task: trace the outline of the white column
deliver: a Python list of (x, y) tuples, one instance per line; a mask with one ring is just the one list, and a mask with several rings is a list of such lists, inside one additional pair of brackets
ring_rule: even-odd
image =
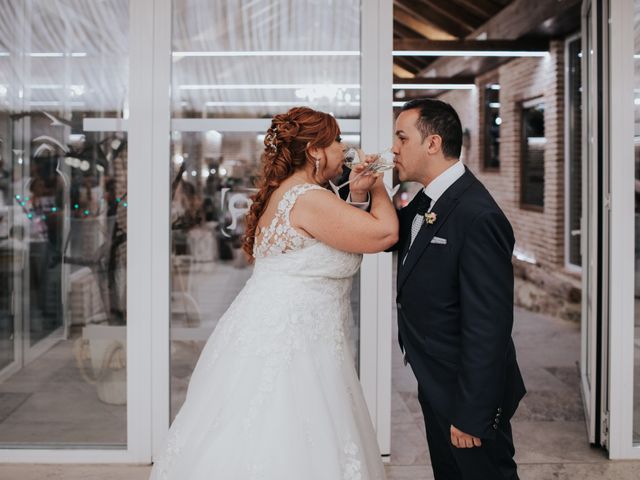
[[(391, 254), (383, 253), (374, 255), (365, 255), (361, 270), (360, 349), (360, 378), (371, 416), (376, 429), (382, 455), (390, 455), (391, 385), (391, 353), (392, 271)], [(361, 147), (367, 152), (377, 152), (389, 147), (392, 141), (393, 124), (392, 93), (393, 4), (391, 0), (363, 1), (361, 27), (361, 48), (362, 54), (361, 83)], [(385, 182), (391, 184), (391, 172), (385, 175)]]
[(151, 457), (151, 416), (150, 412), (151, 396), (151, 312), (153, 302), (151, 276), (153, 261), (151, 249), (152, 203), (152, 191), (151, 173), (153, 164), (152, 149), (153, 131), (149, 113), (153, 110), (153, 93), (149, 86), (153, 84), (154, 0), (130, 0), (130, 22), (129, 103), (130, 113), (128, 133), (128, 178), (127, 193), (128, 203), (127, 230), (127, 438), (133, 461), (148, 462)]
[(151, 292), (152, 300), (150, 308), (151, 323), (150, 328), (152, 364), (150, 373), (152, 380), (151, 390), (152, 394), (150, 409), (152, 421), (152, 457), (157, 456), (162, 448), (169, 428), (170, 408), (170, 344), (171, 294), (170, 289), (171, 271), (170, 267), (171, 255), (170, 195), (171, 191), (170, 164), (171, 106), (171, 72), (172, 0), (155, 0), (153, 45), (153, 100), (151, 121), (153, 132), (150, 177), (152, 187), (150, 213), (152, 220), (150, 231), (151, 269)]

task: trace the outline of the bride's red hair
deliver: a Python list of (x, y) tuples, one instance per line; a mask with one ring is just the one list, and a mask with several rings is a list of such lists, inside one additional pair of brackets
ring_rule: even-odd
[(339, 135), (340, 131), (337, 123), (334, 117), (326, 113), (317, 111), (306, 107), (294, 107), (285, 113), (274, 116), (264, 141), (265, 146), (261, 171), (256, 187), (260, 190), (252, 196), (252, 204), (246, 218), (246, 226), (243, 244), (243, 251), (252, 259), (257, 223), (265, 209), (272, 194), (280, 185), (283, 181), (308, 162), (315, 164), (314, 160), (309, 153), (309, 149), (314, 147), (321, 148), (329, 147)]

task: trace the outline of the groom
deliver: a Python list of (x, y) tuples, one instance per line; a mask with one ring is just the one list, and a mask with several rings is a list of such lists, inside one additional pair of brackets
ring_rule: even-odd
[(418, 395), (425, 419), (427, 436), (435, 480), (454, 479), (511, 480), (518, 479), (510, 421), (525, 391), (511, 335), (513, 322), (513, 273), (511, 260), (514, 242), (511, 225), (488, 191), (461, 162), (462, 128), (457, 112), (448, 104), (438, 100), (422, 99), (407, 102), (397, 118), (393, 151), (400, 181), (416, 181), (425, 186), (400, 213), (400, 237), (398, 244), (397, 303), (400, 346), (418, 381)]

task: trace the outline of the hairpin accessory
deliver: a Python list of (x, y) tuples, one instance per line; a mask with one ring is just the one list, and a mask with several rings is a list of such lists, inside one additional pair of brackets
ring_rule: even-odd
[(268, 150), (273, 154), (277, 153), (278, 148), (277, 135), (278, 129), (279, 128), (275, 127), (269, 131), (265, 136), (264, 143)]

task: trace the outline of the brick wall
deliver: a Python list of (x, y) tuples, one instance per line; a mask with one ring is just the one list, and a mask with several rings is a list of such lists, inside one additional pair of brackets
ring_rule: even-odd
[[(463, 150), (464, 161), (487, 187), (512, 223), (515, 232), (517, 248), (534, 256), (538, 264), (555, 269), (564, 268), (564, 41), (555, 41), (550, 43), (550, 56), (543, 58), (521, 58), (512, 60), (495, 70), (477, 78), (477, 88), (472, 91), (450, 91), (439, 97), (452, 104), (459, 112), (464, 130), (468, 128), (471, 141)], [(521, 146), (521, 118), (522, 102), (540, 97), (545, 103), (545, 136), (547, 140), (544, 157), (544, 210), (540, 212), (524, 208), (520, 204)], [(484, 133), (484, 86), (488, 83), (500, 83), (500, 116), (502, 120), (500, 135), (500, 168), (497, 172), (482, 169)]]

